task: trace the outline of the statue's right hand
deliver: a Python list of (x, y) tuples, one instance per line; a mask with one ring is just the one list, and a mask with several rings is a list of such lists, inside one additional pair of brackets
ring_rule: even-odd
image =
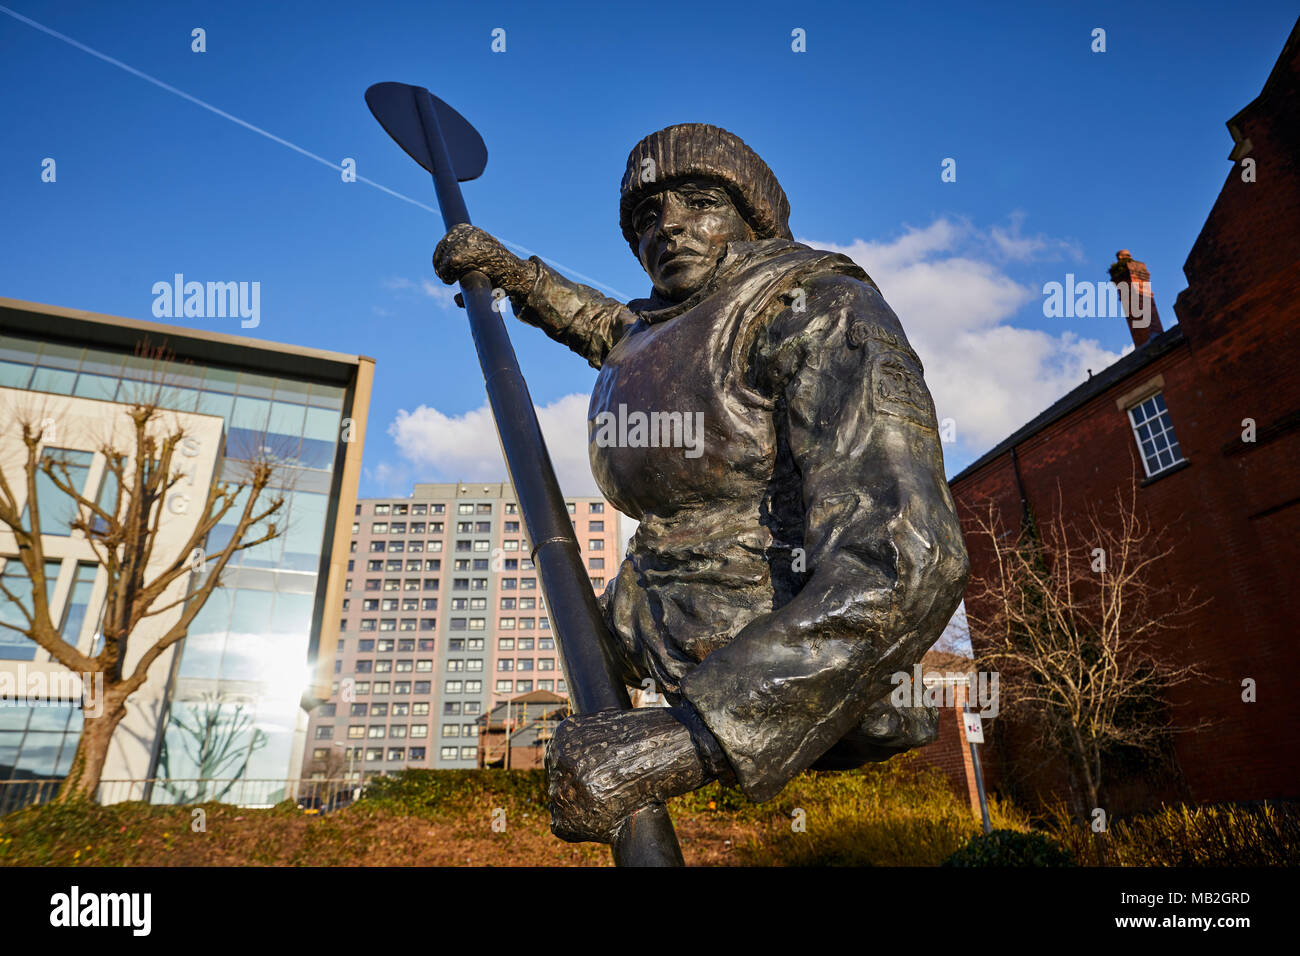
[(438, 244), (433, 256), (433, 265), (436, 273), (446, 284), (454, 284), (468, 272), (479, 271), (485, 274), (494, 285), (503, 288), (512, 295), (527, 290), (526, 285), (532, 274), (531, 264), (519, 259), (511, 253), (496, 239), (484, 230), (469, 224), (460, 224), (453, 227)]

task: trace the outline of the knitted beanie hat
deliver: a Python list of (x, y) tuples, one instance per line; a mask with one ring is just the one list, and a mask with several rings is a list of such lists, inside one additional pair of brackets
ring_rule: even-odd
[(691, 177), (713, 180), (726, 187), (741, 214), (760, 239), (793, 238), (788, 226), (789, 202), (775, 176), (763, 160), (738, 137), (723, 129), (707, 124), (676, 124), (646, 137), (631, 150), (621, 185), (620, 208), (620, 227), (633, 252), (637, 254), (639, 239), (632, 228), (632, 213), (640, 199), (670, 180)]

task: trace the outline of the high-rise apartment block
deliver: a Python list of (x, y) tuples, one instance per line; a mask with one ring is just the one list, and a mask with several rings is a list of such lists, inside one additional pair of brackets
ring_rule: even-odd
[[(540, 690), (565, 695), (567, 688), (531, 550), (511, 483), (417, 483), (410, 498), (363, 499), (356, 507), (334, 661), (335, 678), (329, 701), (313, 710), (303, 777), (359, 777), (406, 768), (473, 768), (479, 764), (478, 720), (498, 704)], [(593, 587), (601, 592), (620, 561), (619, 513), (599, 497), (565, 498)]]

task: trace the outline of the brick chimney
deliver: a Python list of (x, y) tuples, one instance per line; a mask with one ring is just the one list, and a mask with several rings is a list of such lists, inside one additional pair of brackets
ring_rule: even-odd
[(1134, 259), (1128, 249), (1117, 252), (1117, 261), (1108, 268), (1111, 281), (1120, 288), (1120, 303), (1126, 314), (1131, 335), (1136, 347), (1140, 348), (1151, 338), (1161, 333), (1163, 329), (1151, 291), (1150, 274), (1145, 264)]

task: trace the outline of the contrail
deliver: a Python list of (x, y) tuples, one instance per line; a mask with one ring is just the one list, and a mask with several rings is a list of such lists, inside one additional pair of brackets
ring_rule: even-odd
[[(125, 63), (107, 55), (0, 4), (0, 12), (89, 54), (238, 125), (334, 170), (341, 171), (342, 166), (227, 112)], [(631, 296), (528, 249), (521, 245), (501, 239), (502, 243), (527, 255), (538, 255), (550, 264), (588, 284), (606, 290), (626, 302)], [(366, 177), (358, 175), (357, 180), (436, 215), (440, 213), (437, 208), (400, 193)]]

